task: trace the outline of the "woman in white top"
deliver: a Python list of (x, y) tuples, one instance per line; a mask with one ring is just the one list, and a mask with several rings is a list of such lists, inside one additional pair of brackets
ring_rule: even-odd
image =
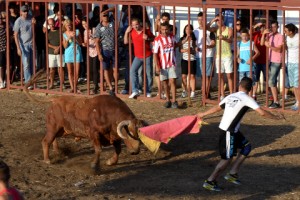
[(296, 111), (298, 110), (299, 102), (299, 93), (298, 89), (299, 83), (299, 38), (298, 29), (294, 24), (290, 23), (290, 24), (285, 25), (284, 31), (286, 35), (286, 54), (285, 61), (287, 69), (288, 78), (290, 86), (294, 88), (294, 92), (296, 100), (296, 102), (291, 108), (291, 109)]
[[(182, 83), (183, 87), (182, 98), (187, 97), (187, 76), (190, 72), (190, 86), (191, 92), (190, 97), (195, 97), (195, 91), (196, 83), (195, 79), (196, 69), (196, 61), (195, 57), (196, 49), (196, 38), (193, 32), (193, 26), (191, 25), (186, 25), (184, 29), (183, 35), (180, 39), (181, 42), (180, 51), (182, 54), (181, 66), (182, 72)], [(190, 60), (190, 69), (189, 71), (189, 66), (188, 64)]]

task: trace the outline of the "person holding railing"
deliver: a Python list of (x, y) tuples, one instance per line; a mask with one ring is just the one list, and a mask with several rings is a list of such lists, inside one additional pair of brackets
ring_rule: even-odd
[(290, 24), (285, 25), (284, 31), (286, 36), (286, 42), (285, 40), (286, 46), (286, 57), (285, 62), (287, 69), (288, 77), (290, 86), (294, 88), (294, 92), (296, 101), (294, 105), (290, 108), (296, 112), (299, 108), (299, 92), (298, 88), (299, 84), (299, 38), (298, 29), (295, 25), (290, 23)]
[[(153, 70), (152, 63), (153, 65), (152, 53), (151, 49), (150, 44), (154, 39), (154, 35), (152, 33), (149, 28), (145, 28), (145, 33), (143, 30), (140, 20), (134, 17), (131, 21), (131, 26), (128, 27), (125, 33), (124, 40), (124, 44), (129, 44), (129, 38), (130, 36), (134, 47), (134, 51), (135, 57), (134, 57), (130, 71), (130, 77), (132, 88), (132, 94), (128, 98), (134, 98), (139, 95), (139, 89), (138, 72), (141, 67), (143, 68), (144, 60), (145, 58), (146, 66), (146, 96), (150, 98), (151, 97), (151, 93), (153, 81)], [(144, 54), (144, 48), (145, 50), (145, 57)], [(145, 46), (143, 45), (145, 41)]]
[[(233, 34), (233, 29), (228, 27), (224, 25), (224, 18), (222, 15), (222, 24), (221, 21), (221, 16), (217, 16), (211, 21), (206, 25), (207, 30), (214, 32), (217, 34), (217, 38), (216, 45), (217, 46), (216, 53), (216, 72), (219, 73), (223, 73), (220, 77), (221, 84), (219, 88), (221, 93), (220, 101), (221, 100), (225, 97), (224, 80), (223, 74), (224, 76), (225, 72), (228, 80), (230, 94), (233, 93), (233, 63), (231, 47), (232, 40)], [(211, 27), (211, 25), (215, 22), (217, 22), (217, 27)], [(220, 48), (220, 39), (221, 41), (221, 50), (219, 50)], [(220, 65), (221, 62), (221, 67)]]
[(283, 35), (278, 32), (278, 27), (279, 29), (278, 22), (276, 21), (272, 21), (271, 24), (271, 29), (265, 29), (261, 38), (261, 45), (265, 45), (269, 50), (269, 79), (268, 83), (271, 89), (271, 92), (273, 97), (273, 101), (269, 108), (276, 109), (274, 108), (279, 108), (280, 106), (278, 98), (277, 83), (277, 79), (281, 68), (282, 56), (282, 49), (284, 41), (283, 40)]
[[(71, 88), (70, 93), (73, 93), (75, 90), (75, 93), (81, 93), (81, 92), (77, 87), (78, 78), (79, 74), (80, 64), (83, 60), (82, 58), (81, 49), (80, 45), (82, 44), (82, 39), (79, 30), (77, 30), (73, 31), (73, 25), (71, 21), (72, 20), (65, 20), (63, 24), (63, 32), (64, 30), (63, 37), (63, 45), (65, 49), (65, 56), (64, 58), (67, 65), (68, 73), (69, 80)], [(76, 52), (73, 51), (76, 49)], [(76, 53), (75, 55), (73, 54)]]

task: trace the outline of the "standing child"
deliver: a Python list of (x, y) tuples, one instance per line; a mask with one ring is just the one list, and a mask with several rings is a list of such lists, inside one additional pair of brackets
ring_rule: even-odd
[[(254, 91), (256, 91), (257, 83), (255, 72), (255, 66), (253, 60), (257, 58), (260, 54), (257, 47), (256, 46), (253, 42), (250, 42), (249, 37), (249, 33), (248, 29), (242, 29), (241, 34), (241, 41), (238, 46), (237, 51), (237, 61), (239, 64), (239, 80), (241, 81), (243, 77), (250, 77), (250, 64), (252, 60), (252, 80), (253, 80)], [(252, 51), (254, 51), (254, 54), (251, 60), (251, 56), (250, 45), (252, 45)], [(251, 90), (251, 94), (253, 91), (253, 90)]]

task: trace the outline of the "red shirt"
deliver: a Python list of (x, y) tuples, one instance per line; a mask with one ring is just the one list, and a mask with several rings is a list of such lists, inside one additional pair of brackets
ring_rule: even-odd
[[(131, 34), (131, 36), (134, 48), (134, 53), (135, 57), (140, 58), (140, 59), (144, 58), (144, 50), (143, 52), (144, 46), (143, 32), (142, 30), (139, 34), (135, 29), (132, 29)], [(145, 41), (145, 53), (146, 57), (148, 57), (152, 55), (152, 53), (150, 45), (150, 41)], [(145, 33), (149, 38), (153, 38), (155, 36), (151, 33), (150, 29), (146, 29), (145, 32)]]
[(255, 31), (257, 32), (253, 32), (253, 37), (254, 43), (257, 47), (260, 53), (260, 55), (256, 58), (254, 62), (257, 64), (266, 64), (266, 49), (265, 45), (261, 46), (260, 42), (262, 35), (263, 34), (259, 31)]
[(6, 188), (8, 189), (4, 189), (0, 191), (0, 196), (2, 196), (6, 194), (7, 195), (14, 200), (21, 200), (22, 198), (22, 197), (16, 189), (12, 188)]

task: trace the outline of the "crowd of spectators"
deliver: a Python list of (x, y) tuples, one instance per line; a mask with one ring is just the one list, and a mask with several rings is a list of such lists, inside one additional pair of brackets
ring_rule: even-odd
[[(21, 57), (24, 84), (30, 79), (33, 73), (33, 65), (36, 64), (35, 69), (43, 68), (47, 62), (50, 69), (48, 89), (56, 88), (55, 79), (57, 71), (60, 79), (56, 82), (65, 90), (68, 86), (71, 93), (81, 93), (77, 85), (86, 80), (87, 72), (91, 73), (93, 85), (91, 94), (99, 93), (100, 75), (100, 63), (102, 63), (105, 88), (110, 95), (115, 95), (115, 87), (118, 79), (120, 64), (125, 68), (125, 86), (121, 94), (129, 94), (129, 98), (135, 98), (144, 92), (147, 97), (152, 98), (153, 77), (156, 77), (157, 85), (161, 85), (163, 96), (166, 100), (165, 107), (177, 108), (176, 93), (176, 82), (178, 78), (178, 64), (181, 68), (182, 91), (181, 98), (196, 98), (196, 80), (204, 78), (202, 82), (206, 84), (205, 93), (206, 97), (210, 99), (210, 82), (214, 72), (219, 73), (221, 101), (225, 96), (225, 78), (228, 83), (229, 93), (236, 91), (234, 73), (238, 73), (239, 80), (246, 76), (252, 77), (254, 84), (252, 95), (255, 100), (261, 72), (264, 80), (268, 77), (268, 84), (272, 102), (269, 108), (280, 108), (277, 83), (280, 70), (283, 66), (282, 60), (285, 54), (286, 81), (285, 85), (286, 91), (292, 86), (297, 100), (291, 109), (298, 110), (299, 57), (298, 28), (293, 24), (287, 24), (284, 29), (285, 37), (278, 32), (279, 26), (277, 21), (270, 22), (270, 28), (266, 28), (266, 22), (254, 21), (254, 27), (242, 27), (242, 21), (237, 18), (235, 26), (232, 17), (232, 12), (224, 12), (207, 23), (203, 19), (202, 11), (197, 15), (198, 27), (194, 28), (192, 24), (186, 24), (179, 40), (176, 39), (177, 27), (170, 24), (170, 14), (166, 12), (156, 16), (152, 33), (151, 22), (146, 11), (142, 6), (131, 6), (131, 16), (128, 16), (128, 6), (122, 6), (120, 22), (116, 24), (115, 7), (110, 7), (106, 5), (95, 6), (91, 12), (85, 16), (83, 9), (75, 3), (75, 14), (72, 14), (72, 4), (60, 8), (58, 3), (54, 4), (53, 13), (45, 19), (45, 5), (40, 5), (38, 14), (26, 4), (21, 6), (11, 2), (9, 6), (10, 56), (10, 70), (13, 75), (12, 80), (20, 76), (20, 67), (17, 58)], [(0, 88), (6, 88), (6, 74), (4, 70), (6, 65), (6, 35), (5, 16), (1, 15), (0, 26)], [(237, 51), (233, 51), (234, 35), (236, 33)], [(204, 40), (205, 42), (206, 58), (203, 58)], [(180, 63), (176, 62), (176, 55), (181, 57)], [(132, 56), (129, 55), (129, 48), (132, 44)], [(234, 63), (237, 63), (238, 71), (234, 71)], [(44, 55), (46, 51), (45, 45), (48, 47), (48, 56)], [(34, 48), (35, 52), (36, 61), (33, 61)], [(87, 59), (89, 59), (89, 70), (87, 70)], [(122, 54), (115, 49), (123, 49)], [(203, 34), (204, 26), (208, 32)], [(180, 54), (175, 52), (178, 47)], [(268, 65), (269, 72), (265, 72)], [(204, 72), (203, 62), (206, 66)], [(124, 58), (123, 62), (119, 58)], [(133, 60), (129, 61), (130, 56)]]

